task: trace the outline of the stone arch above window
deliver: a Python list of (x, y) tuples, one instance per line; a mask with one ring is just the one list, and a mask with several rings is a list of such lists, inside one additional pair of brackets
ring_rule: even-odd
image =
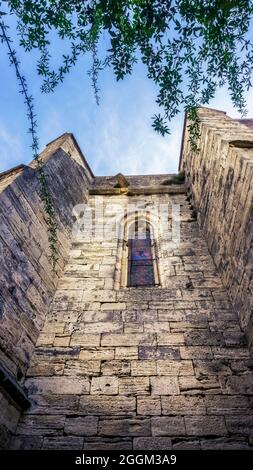
[(158, 235), (153, 225), (148, 218), (146, 218), (136, 213), (124, 219), (119, 237), (118, 255), (117, 259), (115, 279), (115, 288), (126, 287), (162, 287), (162, 280), (160, 262), (158, 240)]

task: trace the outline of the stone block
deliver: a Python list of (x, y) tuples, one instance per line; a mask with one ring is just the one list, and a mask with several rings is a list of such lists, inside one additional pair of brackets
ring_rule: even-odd
[(206, 396), (204, 399), (207, 411), (207, 414), (212, 415), (223, 415), (248, 414), (253, 413), (253, 406), (250, 405), (249, 398), (245, 396), (218, 395), (216, 396)]
[(149, 416), (156, 415), (160, 415), (161, 413), (161, 402), (160, 398), (141, 397), (137, 397), (137, 414), (144, 415), (151, 415)]
[(162, 415), (206, 415), (206, 408), (204, 398), (200, 396), (196, 397), (187, 395), (188, 396), (181, 395), (176, 396), (167, 396), (161, 397), (162, 411)]
[(143, 324), (137, 323), (125, 323), (124, 326), (124, 333), (128, 334), (131, 333), (143, 333), (144, 329), (144, 328)]
[(178, 360), (180, 359), (180, 355), (179, 348), (177, 348), (166, 346), (158, 346), (140, 345), (139, 348), (139, 360), (143, 360), (162, 359), (167, 359)]
[(101, 344), (103, 346), (113, 346), (117, 347), (126, 346), (137, 346), (140, 344), (153, 344), (156, 342), (156, 338), (154, 334), (146, 333), (145, 334), (141, 333), (115, 334), (110, 334), (104, 333), (103, 335), (102, 333)]
[(81, 330), (83, 336), (94, 335), (98, 335), (102, 333), (109, 333), (113, 332), (122, 333), (123, 331), (123, 323), (119, 323), (111, 321), (109, 322), (110, 321), (106, 322), (95, 322), (79, 324), (78, 323), (77, 327), (79, 331)]
[(55, 334), (53, 333), (41, 333), (38, 338), (36, 344), (38, 346), (49, 345), (53, 345), (54, 343), (55, 338)]
[(156, 364), (157, 366), (157, 374), (159, 375), (186, 376), (190, 376), (194, 375), (194, 371), (193, 368), (192, 361), (188, 360), (173, 360), (175, 361), (169, 360), (164, 359), (162, 360), (157, 360)]
[(178, 379), (175, 377), (164, 376), (161, 376), (157, 377), (152, 377), (150, 378), (151, 388), (151, 394), (154, 395), (178, 395), (180, 392), (178, 383)]
[(137, 395), (144, 395), (149, 394), (150, 388), (149, 377), (124, 377), (120, 378), (119, 379), (119, 394), (127, 396), (128, 395), (136, 396)]
[(172, 445), (171, 440), (169, 437), (139, 437), (133, 439), (133, 449), (136, 450), (153, 450), (157, 451), (162, 450), (170, 450), (172, 449)]
[(124, 360), (113, 360), (111, 361), (103, 361), (101, 364), (101, 373), (108, 376), (112, 375), (121, 376), (130, 375), (131, 372), (130, 361)]
[(26, 415), (21, 417), (17, 429), (17, 434), (32, 436), (40, 436), (44, 434), (51, 435), (59, 434), (63, 430), (65, 421), (65, 416), (57, 415)]
[[(170, 332), (170, 327), (169, 322), (165, 321), (163, 322), (155, 321), (151, 323), (145, 322), (144, 325), (144, 331), (146, 332), (155, 333), (153, 332), (159, 333), (166, 332)], [(168, 343), (171, 344), (176, 344), (174, 343)], [(158, 335), (161, 336), (163, 335)], [(161, 342), (160, 344), (162, 344)], [(168, 344), (167, 342), (166, 344)]]
[(186, 416), (185, 419), (186, 433), (191, 436), (191, 435), (196, 436), (206, 436), (204, 435), (211, 436), (211, 435), (218, 436), (225, 436), (228, 434), (224, 418), (220, 416), (219, 417), (215, 416), (202, 416), (190, 417)]
[(125, 418), (123, 419), (101, 419), (99, 422), (99, 435), (110, 436), (120, 436), (124, 437), (133, 436), (140, 436), (144, 435), (148, 436), (151, 435), (150, 426), (150, 420), (146, 418), (133, 418), (129, 419)]
[(244, 375), (236, 376), (223, 377), (221, 378), (221, 382), (222, 392), (225, 394), (236, 395), (245, 394), (252, 395), (253, 393), (253, 374), (248, 374)]
[(104, 348), (91, 348), (87, 349), (82, 349), (80, 352), (79, 357), (80, 361), (87, 361), (94, 360), (99, 361), (106, 360), (110, 360), (114, 359), (115, 353), (114, 349)]
[(185, 428), (184, 419), (181, 417), (155, 417), (151, 418), (151, 425), (152, 435), (155, 436), (176, 436), (185, 435)]
[(100, 334), (87, 334), (76, 332), (74, 332), (71, 337), (70, 344), (70, 346), (80, 346), (93, 347), (100, 346)]
[(186, 377), (179, 377), (179, 383), (180, 391), (184, 393), (185, 394), (197, 394), (205, 392), (204, 393), (206, 394), (221, 393), (221, 389), (219, 380), (214, 376), (204, 380), (198, 380), (194, 377), (188, 376)]
[(180, 346), (180, 354), (182, 359), (201, 359), (199, 360), (206, 359), (211, 359), (213, 358), (213, 354), (210, 346), (206, 346), (202, 345), (204, 346)]
[(140, 360), (133, 360), (135, 361), (131, 361), (131, 375), (134, 376), (145, 376), (156, 375), (156, 361)]
[(106, 302), (101, 304), (101, 310), (125, 310), (126, 308), (126, 304), (123, 302), (121, 302), (109, 303)]
[(54, 346), (59, 347), (68, 347), (70, 344), (70, 336), (68, 335), (64, 335), (58, 336), (58, 334), (55, 338), (54, 342)]
[(136, 410), (136, 397), (110, 396), (111, 397), (103, 396), (86, 396), (88, 395), (80, 397), (80, 412), (91, 415), (106, 415), (104, 416), (113, 415), (129, 415), (133, 414)]
[(179, 333), (166, 333), (162, 334), (158, 333), (157, 338), (157, 344), (160, 345), (176, 345), (176, 346), (184, 344), (184, 335)]
[(64, 433), (67, 434), (85, 436), (93, 436), (97, 434), (98, 422), (98, 417), (92, 416), (78, 416), (80, 417), (66, 418), (64, 429)]
[(131, 360), (138, 359), (138, 347), (129, 347), (125, 346), (127, 347), (116, 347), (115, 352), (115, 357), (116, 359), (120, 359)]
[(83, 446), (84, 438), (75, 436), (76, 437), (68, 436), (63, 436), (61, 437), (45, 437), (43, 443), (43, 450), (79, 450), (83, 448)]
[(200, 443), (201, 445), (201, 449), (204, 450), (232, 450), (236, 451), (237, 450), (241, 450), (250, 449), (247, 440), (239, 437), (233, 438), (208, 438), (205, 440), (201, 439)]
[(98, 452), (98, 451), (125, 450), (131, 450), (132, 448), (132, 439), (120, 438), (111, 438), (101, 437), (99, 438), (86, 438), (84, 439), (84, 443), (83, 450), (89, 451), (94, 450)]
[(79, 361), (75, 361), (67, 360), (64, 369), (64, 375), (69, 376), (79, 376), (83, 377), (88, 376), (99, 375), (100, 373), (100, 361), (98, 360), (89, 360), (85, 361), (81, 360)]
[(113, 376), (103, 376), (101, 377), (92, 377), (91, 382), (91, 387), (90, 391), (91, 395), (117, 395), (119, 390), (119, 385), (118, 378)]
[(42, 394), (46, 394), (50, 393), (59, 395), (64, 394), (84, 394), (89, 393), (90, 385), (89, 379), (85, 378), (61, 377), (48, 377), (46, 378), (41, 378), (27, 379), (25, 384), (29, 394), (33, 395)]
[(79, 395), (67, 394), (40, 394), (33, 397), (33, 402), (31, 407), (29, 411), (34, 414), (47, 414), (49, 415), (54, 414), (59, 414), (63, 415), (68, 414), (68, 415), (77, 414), (78, 409), (79, 405)]

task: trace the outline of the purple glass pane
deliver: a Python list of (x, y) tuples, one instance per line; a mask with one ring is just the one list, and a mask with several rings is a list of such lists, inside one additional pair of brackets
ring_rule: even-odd
[(136, 266), (131, 266), (130, 281), (130, 285), (133, 286), (153, 286), (154, 284), (154, 277), (153, 266), (151, 265), (139, 266), (141, 265), (134, 265)]
[(147, 286), (149, 287), (154, 286), (154, 272), (152, 255), (151, 244), (151, 238), (141, 239), (135, 238), (130, 240), (129, 241), (129, 285), (137, 287), (142, 285), (142, 287)]
[(132, 240), (131, 245), (131, 259), (134, 260), (152, 259), (151, 249), (150, 240)]

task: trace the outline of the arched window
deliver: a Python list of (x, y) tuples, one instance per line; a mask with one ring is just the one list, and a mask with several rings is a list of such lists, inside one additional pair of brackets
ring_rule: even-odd
[(128, 241), (128, 268), (127, 283), (128, 287), (150, 287), (159, 285), (157, 266), (156, 247), (151, 233), (149, 224), (144, 220), (138, 220), (137, 218), (129, 228)]
[(165, 287), (163, 270), (160, 255), (161, 250), (159, 234), (159, 221), (146, 212), (143, 214), (137, 210), (135, 213), (129, 214), (123, 218), (119, 227), (117, 256), (115, 268), (114, 285), (115, 289), (131, 287)]

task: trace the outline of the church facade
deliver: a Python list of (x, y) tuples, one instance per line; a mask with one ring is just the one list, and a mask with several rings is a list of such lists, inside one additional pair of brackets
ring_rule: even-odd
[(49, 144), (41, 154), (53, 196), (58, 230), (58, 251), (57, 274), (51, 271), (47, 240), (47, 228), (34, 165), (20, 166), (0, 175), (1, 241), (1, 282), (0, 305), (1, 318), (0, 379), (0, 436), (2, 448), (21, 449), (152, 450), (167, 449), (247, 449), (253, 447), (253, 362), (251, 358), (253, 322), (252, 240), (253, 226), (253, 122), (233, 120), (220, 111), (202, 108), (198, 112), (202, 126), (198, 152), (194, 154), (189, 146), (186, 121), (182, 142), (179, 175), (154, 175), (95, 177), (73, 136), (65, 134)]

